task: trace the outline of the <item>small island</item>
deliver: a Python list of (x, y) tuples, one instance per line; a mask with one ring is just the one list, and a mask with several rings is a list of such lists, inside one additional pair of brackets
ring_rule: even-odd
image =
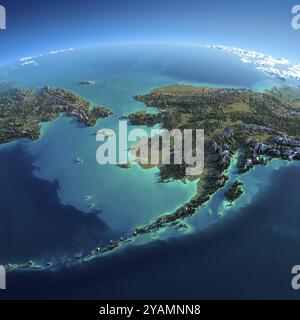
[(113, 114), (107, 107), (100, 106), (92, 108), (89, 102), (74, 93), (64, 89), (45, 87), (37, 91), (26, 89), (22, 89), (18, 88), (9, 90), (4, 92), (0, 92), (0, 143), (4, 143), (24, 138), (35, 140), (40, 137), (41, 123), (59, 118), (62, 113), (69, 117), (75, 117), (77, 121), (87, 126), (94, 126), (98, 119), (108, 117)]
[(224, 193), (224, 197), (232, 204), (233, 202), (237, 200), (242, 196), (244, 192), (242, 187), (243, 185), (243, 183), (238, 180), (236, 180), (228, 190)]
[(126, 163), (124, 164), (119, 164), (118, 167), (122, 169), (130, 169), (132, 167), (130, 163)]
[[(244, 89), (198, 87), (187, 85), (176, 84), (152, 90), (150, 93), (140, 96), (136, 96), (135, 99), (157, 109), (159, 113), (153, 114), (144, 111), (126, 116), (132, 124), (153, 126), (159, 124), (166, 129), (205, 129), (205, 161), (203, 174), (197, 176), (189, 177), (185, 175), (185, 164), (179, 165), (171, 165), (158, 164), (161, 181), (167, 182), (171, 179), (183, 180), (198, 179), (198, 187), (196, 195), (188, 202), (172, 212), (167, 212), (151, 222), (135, 229), (119, 239), (110, 241), (101, 247), (97, 247), (85, 257), (78, 255), (72, 259), (83, 261), (88, 261), (98, 255), (111, 251), (143, 234), (152, 233), (162, 228), (169, 227), (175, 227), (181, 230), (188, 230), (188, 226), (181, 222), (187, 217), (194, 215), (200, 207), (205, 205), (217, 191), (225, 186), (230, 177), (228, 171), (233, 159), (237, 158), (236, 170), (240, 175), (257, 165), (263, 165), (268, 161), (274, 158), (289, 160), (300, 160), (300, 88), (294, 87), (279, 87), (260, 93)], [(88, 125), (93, 124), (89, 103), (77, 96), (63, 89), (55, 89), (45, 88), (38, 92), (19, 89), (0, 95), (0, 136), (4, 135), (6, 140), (16, 138), (16, 132), (22, 137), (27, 137), (25, 129), (32, 135), (32, 128), (36, 128), (38, 136), (40, 122), (50, 120), (59, 116), (62, 111), (68, 116), (75, 116), (77, 120)], [(243, 194), (243, 184), (237, 179), (223, 195), (231, 204)], [(106, 131), (100, 130), (97, 134), (107, 135)], [(103, 116), (110, 114), (110, 110), (106, 109)], [(33, 268), (37, 266), (32, 263), (28, 263)], [(127, 169), (127, 165), (118, 165)], [(12, 265), (7, 265), (10, 270)]]
[(95, 81), (89, 80), (82, 80), (77, 83), (80, 85), (91, 85), (95, 84)]

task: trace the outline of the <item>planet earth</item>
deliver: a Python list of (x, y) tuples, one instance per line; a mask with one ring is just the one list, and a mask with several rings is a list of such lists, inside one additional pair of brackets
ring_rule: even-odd
[[(270, 204), (270, 192), (280, 194), (280, 183), (299, 170), (298, 163), (273, 160), (265, 166), (258, 166), (243, 175), (238, 174), (232, 165), (227, 171), (232, 182), (238, 178), (243, 182), (244, 195), (231, 206), (227, 206), (221, 191), (216, 192), (208, 204), (200, 207), (194, 215), (182, 221), (183, 228), (166, 227), (131, 239), (132, 232), (137, 228), (151, 223), (166, 213), (171, 213), (192, 199), (197, 192), (197, 181), (172, 180), (161, 184), (159, 168), (146, 169), (136, 166), (126, 169), (111, 165), (100, 166), (96, 159), (96, 152), (99, 145), (95, 133), (105, 128), (117, 130), (119, 121), (128, 115), (143, 110), (154, 114), (158, 111), (133, 98), (137, 95), (145, 95), (155, 88), (176, 84), (215, 88), (249, 89), (255, 92), (262, 92), (275, 86), (282, 86), (282, 81), (256, 69), (229, 53), (198, 46), (164, 45), (114, 45), (88, 49), (64, 50), (34, 57), (24, 58), (0, 69), (1, 83), (10, 83), (17, 88), (39, 90), (44, 87), (61, 88), (69, 91), (89, 102), (91, 106), (107, 106), (114, 115), (100, 119), (93, 126), (86, 126), (73, 117), (62, 114), (56, 119), (41, 123), (41, 136), (37, 140), (21, 139), (0, 145), (1, 200), (0, 205), (0, 263), (12, 269), (12, 282), (17, 291), (17, 282), (31, 282), (38, 286), (36, 279), (40, 277), (45, 286), (49, 286), (49, 281), (44, 279), (45, 272), (49, 272), (54, 282), (68, 274), (85, 274), (81, 287), (86, 289), (94, 274), (96, 281), (87, 297), (99, 297), (98, 287), (104, 286), (108, 296), (114, 296), (107, 281), (97, 275), (97, 268), (105, 270), (110, 280), (117, 271), (115, 263), (133, 280), (133, 269), (139, 279), (148, 283), (149, 259), (155, 260), (154, 269), (159, 270), (157, 263), (161, 257), (170, 254), (179, 262), (179, 270), (183, 270), (180, 260), (184, 259), (193, 272), (184, 279), (170, 271), (171, 263), (162, 258), (164, 276), (156, 280), (169, 285), (178, 276), (179, 287), (185, 287), (197, 273), (192, 266), (193, 255), (196, 259), (202, 283), (205, 288), (204, 274), (216, 271), (217, 257), (223, 257), (221, 264), (232, 277), (237, 265), (229, 272), (229, 266), (239, 260), (256, 262), (256, 258), (263, 262), (263, 268), (274, 262), (274, 258), (266, 259), (259, 250), (256, 255), (250, 250), (248, 257), (245, 252), (252, 242), (254, 251), (260, 246), (255, 242), (264, 239), (267, 230), (271, 235), (266, 245), (272, 253), (279, 242), (278, 237), (298, 237), (295, 226), (300, 224), (300, 219), (295, 215), (293, 201), (289, 199), (276, 208)], [(247, 225), (252, 232), (257, 225), (257, 234), (242, 240), (240, 248), (236, 242), (231, 249), (222, 247), (232, 238), (237, 239)], [(235, 292), (241, 294), (240, 272), (234, 282)], [(282, 223), (282, 209), (295, 224)], [(154, 283), (142, 296), (149, 297), (154, 296), (155, 289)], [(107, 245), (116, 243), (127, 238), (110, 251), (101, 252)], [(132, 280), (135, 290), (128, 295), (135, 298), (139, 285)], [(227, 287), (225, 282), (218, 298), (223, 296)], [(190, 293), (190, 297), (197, 297), (197, 291), (195, 287)], [(229, 238), (220, 245), (220, 239), (226, 238), (225, 233)], [(276, 210), (272, 219), (269, 210)], [(124, 282), (118, 296), (122, 297)], [(292, 252), (287, 261), (291, 261), (294, 256)], [(263, 209), (271, 205), (267, 213)], [(129, 124), (130, 128), (141, 127)], [(25, 294), (21, 289), (20, 296)]]

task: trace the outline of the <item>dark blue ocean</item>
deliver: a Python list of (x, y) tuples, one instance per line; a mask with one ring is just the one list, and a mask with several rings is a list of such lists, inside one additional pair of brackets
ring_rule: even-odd
[[(190, 199), (196, 191), (196, 182), (184, 184), (178, 181), (167, 184), (158, 184), (158, 170), (135, 168), (125, 171), (117, 167), (100, 168), (95, 161), (96, 144), (94, 134), (102, 126), (113, 128), (124, 114), (144, 109), (145, 106), (133, 100), (132, 95), (149, 92), (151, 88), (177, 82), (248, 88), (261, 91), (279, 82), (245, 64), (235, 57), (199, 47), (163, 46), (126, 47), (121, 46), (71, 52), (32, 58), (36, 63), (23, 65), (20, 61), (0, 72), (6, 80), (16, 80), (21, 87), (36, 88), (46, 85), (61, 87), (74, 91), (90, 101), (92, 105), (107, 104), (117, 116), (103, 120), (93, 128), (84, 128), (71, 119), (63, 117), (43, 126), (41, 139), (35, 142), (23, 141), (0, 147), (0, 264), (13, 263), (15, 267), (30, 260), (43, 265), (48, 261), (57, 262), (59, 269), (44, 271), (16, 270), (8, 273), (7, 291), (0, 291), (0, 298), (19, 298), (138, 299), (299, 298), (300, 292), (291, 290), (292, 266), (300, 263), (300, 229), (299, 198), (300, 165), (274, 162), (267, 167), (256, 168), (243, 178), (246, 193), (233, 209), (225, 209), (222, 197), (217, 193), (208, 206), (187, 222), (191, 228), (186, 234), (166, 230), (152, 238), (145, 237), (110, 254), (72, 267), (64, 266), (63, 260), (79, 253), (87, 254), (98, 245), (119, 237), (136, 227), (149, 222), (163, 213), (172, 211)], [(96, 80), (95, 86), (80, 87), (77, 82), (84, 79)], [(78, 156), (85, 161), (82, 167), (76, 167), (72, 161)], [(230, 176), (237, 176), (233, 169)]]
[[(227, 216), (222, 222), (211, 226), (204, 231), (176, 239), (164, 241), (156, 241), (147, 245), (122, 250), (106, 257), (100, 258), (87, 264), (52, 272), (14, 272), (8, 274), (7, 284), (8, 290), (0, 292), (1, 298), (32, 298), (127, 299), (224, 299), (236, 298), (241, 299), (300, 298), (300, 292), (294, 291), (290, 286), (292, 266), (300, 263), (300, 238), (299, 234), (300, 224), (299, 208), (300, 204), (299, 189), (300, 167), (287, 167), (273, 172), (270, 186), (259, 194), (253, 202), (236, 215)], [(20, 187), (25, 183), (39, 196), (44, 206), (49, 205), (55, 215), (61, 215), (67, 219), (70, 214), (76, 214), (76, 210), (61, 206), (58, 202), (55, 193), (55, 184), (31, 178), (25, 171), (19, 179)], [(79, 226), (95, 222), (86, 220), (79, 215), (77, 219), (70, 227), (70, 234)], [(13, 152), (15, 156), (22, 156), (18, 149)], [(44, 189), (49, 191), (47, 197), (43, 197)], [(67, 235), (65, 240), (69, 240), (73, 236)], [(24, 161), (23, 169), (29, 164)]]

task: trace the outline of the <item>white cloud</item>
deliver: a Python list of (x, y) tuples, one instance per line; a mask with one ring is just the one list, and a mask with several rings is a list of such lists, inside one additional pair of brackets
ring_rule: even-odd
[(234, 47), (230, 47), (221, 45), (214, 45), (212, 46), (207, 46), (210, 48), (217, 49), (234, 54), (239, 56), (242, 62), (246, 64), (252, 64), (257, 66), (256, 69), (264, 72), (274, 77), (277, 77), (281, 79), (288, 79), (288, 78), (300, 81), (300, 64), (293, 64), (288, 60), (282, 57), (278, 58), (258, 52)]
[[(52, 55), (67, 52), (75, 50), (73, 49), (75, 48), (71, 48), (67, 49), (63, 49), (47, 52), (49, 53), (37, 55), (33, 56), (23, 57), (19, 59), (19, 62), (21, 62), (21, 65), (33, 64), (35, 62), (37, 64), (33, 59), (35, 59), (44, 56), (48, 55)], [(30, 63), (25, 63), (28, 62)]]
[(21, 62), (26, 61), (29, 60), (30, 60), (34, 57), (24, 57), (18, 60)]
[(32, 60), (25, 60), (25, 62), (21, 63), (22, 66), (29, 65), (38, 65), (38, 63), (36, 61)]
[(70, 48), (68, 49), (63, 49), (52, 51), (49, 52), (50, 55), (62, 53), (70, 51), (74, 51), (74, 48)]

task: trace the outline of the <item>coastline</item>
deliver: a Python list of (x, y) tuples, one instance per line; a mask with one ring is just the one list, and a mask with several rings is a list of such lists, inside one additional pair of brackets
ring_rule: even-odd
[[(133, 237), (134, 241), (130, 239), (127, 239), (119, 245), (119, 249), (127, 247), (127, 245), (136, 244), (140, 243), (141, 242), (148, 242), (157, 239), (157, 238), (156, 234), (152, 234), (154, 235), (154, 239), (152, 239), (151, 233), (149, 238), (149, 234), (144, 234), (146, 235), (141, 235), (138, 237)], [(114, 248), (113, 250), (109, 250), (97, 255), (92, 257), (88, 257), (85, 262), (89, 262), (87, 261), (93, 260), (99, 256), (104, 256), (116, 251)], [(159, 239), (163, 239), (164, 237), (164, 233), (169, 232), (167, 231), (174, 228), (172, 228), (166, 227), (168, 228), (162, 227), (161, 229), (157, 230), (157, 234), (159, 235)], [(60, 267), (71, 266), (74, 264), (81, 263), (82, 261), (78, 261), (77, 257), (73, 262), (72, 257), (68, 257), (66, 259), (72, 258), (71, 259), (71, 261), (67, 261), (67, 264)], [(60, 200), (64, 203), (68, 203), (68, 196), (60, 194)], [(43, 270), (43, 266), (41, 265), (37, 262), (36, 266), (35, 263), (32, 269), (36, 270)], [(203, 205), (204, 208), (209, 206), (211, 202), (213, 202), (214, 195), (208, 202)], [(145, 89), (138, 92), (140, 95), (149, 91), (149, 87)], [(175, 210), (185, 205), (188, 202), (183, 202), (182, 204), (175, 208)], [(137, 103), (135, 104), (140, 106), (138, 107), (144, 108), (144, 104)], [(163, 212), (162, 211), (161, 216), (166, 214), (173, 213), (171, 212)], [(182, 236), (180, 235), (185, 233), (183, 232), (176, 232), (176, 235)], [(48, 266), (48, 268), (52, 269), (52, 267), (55, 271), (55, 265), (50, 265), (52, 266)], [(186, 233), (190, 233), (192, 228), (190, 226), (190, 229), (186, 231)], [(191, 219), (191, 217), (185, 218), (185, 222)], [(46, 124), (45, 131), (43, 132), (46, 132), (49, 128)], [(37, 174), (38, 177), (43, 178), (42, 174)], [(25, 267), (26, 270), (31, 270), (31, 268)], [(92, 101), (97, 101), (93, 98), (95, 97), (91, 97)], [(240, 201), (240, 199), (239, 199), (235, 205), (237, 205)], [(152, 85), (153, 88), (157, 87), (157, 85)], [(43, 135), (42, 133), (42, 137), (47, 136), (47, 134)], [(86, 90), (90, 90), (92, 88), (86, 88)], [(194, 215), (194, 216), (198, 216), (198, 212)], [(203, 209), (202, 207), (198, 210), (200, 211)], [(112, 110), (115, 111), (114, 107), (112, 107)], [(22, 265), (25, 266), (23, 265), (25, 264), (20, 264), (20, 265), (22, 269)], [(179, 82), (174, 80), (174, 82), (178, 83)], [(80, 95), (82, 96), (83, 95), (80, 91)], [(88, 98), (87, 101), (91, 101)], [(127, 112), (131, 112), (133, 110), (131, 110)], [(196, 83), (192, 82), (190, 82), (194, 84)], [(243, 200), (244, 196), (242, 196)], [(195, 192), (194, 197), (196, 194)], [(217, 84), (216, 87), (218, 87)], [(0, 149), (1, 151), (1, 146)], [(150, 222), (152, 221), (151, 219)], [(147, 240), (142, 240), (145, 239)]]
[[(210, 207), (211, 203), (217, 199), (213, 198), (218, 196), (218, 192), (222, 192), (222, 189), (212, 196), (210, 200), (202, 206), (199, 209), (193, 216), (185, 218), (184, 222), (188, 225), (189, 229), (183, 232), (179, 230), (180, 231), (174, 233), (174, 229), (170, 226), (165, 226), (158, 229), (153, 233), (147, 233), (139, 235), (132, 235), (116, 243), (111, 243), (110, 246), (92, 254), (82, 255), (79, 252), (76, 256), (68, 257), (60, 257), (52, 263), (47, 262), (42, 259), (39, 261), (32, 261), (31, 265), (25, 263), (6, 265), (9, 272), (15, 272), (42, 271), (44, 270), (55, 271), (81, 264), (88, 263), (97, 259), (104, 258), (109, 255), (118, 251), (125, 249), (129, 246), (138, 246), (147, 244), (156, 240), (166, 241), (167, 239), (181, 237), (201, 231), (210, 227), (212, 223), (217, 223), (223, 217), (228, 214), (235, 214), (240, 209), (247, 206), (252, 203), (254, 198), (259, 190), (251, 194), (247, 193), (247, 191), (250, 187), (248, 183), (251, 181), (251, 176), (258, 166), (256, 166), (246, 173), (242, 173), (239, 177), (244, 183), (244, 188), (245, 192), (240, 199), (234, 202), (234, 207), (226, 207), (226, 200), (221, 201), (219, 204), (221, 209), (217, 214), (213, 211), (213, 215), (215, 219), (206, 225), (199, 228), (196, 223), (197, 218), (206, 214), (208, 214), (208, 210), (212, 210)], [(297, 166), (300, 163), (296, 161), (289, 161), (273, 159), (263, 168), (267, 169), (266, 176), (270, 175), (275, 170), (279, 170), (287, 165)], [(260, 183), (266, 187), (270, 183), (269, 179), (265, 179), (265, 177), (261, 177)], [(232, 175), (229, 174), (230, 178), (227, 183), (236, 178), (236, 176), (232, 171)], [(244, 178), (248, 175), (247, 179)]]

